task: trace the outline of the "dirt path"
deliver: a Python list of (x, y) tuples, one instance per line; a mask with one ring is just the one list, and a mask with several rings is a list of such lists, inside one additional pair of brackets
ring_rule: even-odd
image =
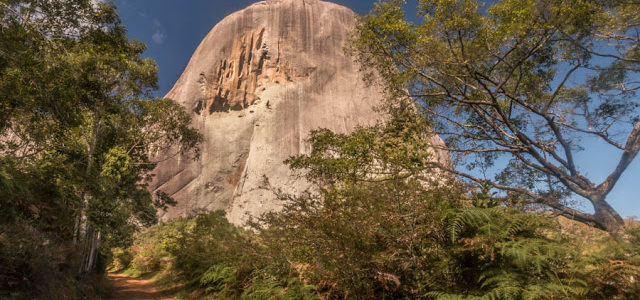
[(168, 297), (154, 288), (150, 280), (138, 279), (123, 274), (109, 273), (108, 277), (112, 284), (113, 289), (112, 292), (111, 299), (116, 300), (177, 300), (176, 298)]

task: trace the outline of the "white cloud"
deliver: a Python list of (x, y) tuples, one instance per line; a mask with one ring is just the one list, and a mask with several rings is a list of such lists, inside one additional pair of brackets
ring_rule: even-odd
[(152, 40), (156, 43), (158, 44), (162, 44), (165, 40), (166, 39), (166, 35), (159, 29), (157, 29), (152, 36)]
[(162, 26), (159, 20), (155, 19), (154, 18), (153, 24), (154, 22), (155, 31), (151, 37), (153, 41), (157, 44), (163, 44), (166, 38), (166, 34), (163, 32), (162, 27)]

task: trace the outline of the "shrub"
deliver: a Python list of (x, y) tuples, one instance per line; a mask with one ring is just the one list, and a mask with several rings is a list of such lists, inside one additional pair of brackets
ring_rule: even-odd
[(139, 275), (157, 272), (163, 268), (167, 254), (160, 242), (159, 230), (163, 227), (155, 226), (143, 230), (135, 234), (135, 240), (133, 244), (130, 248), (125, 250), (118, 248), (111, 249), (111, 253), (113, 260), (111, 267), (114, 270), (126, 270), (135, 275)]
[(219, 299), (315, 299), (315, 291), (312, 286), (304, 284), (296, 277), (297, 273), (288, 263), (271, 259), (270, 251), (261, 242), (261, 238), (254, 233), (237, 227), (228, 222), (222, 211), (201, 214), (191, 219), (181, 218), (149, 228), (138, 234), (135, 244), (131, 249), (134, 257), (130, 268), (136, 273), (144, 273), (155, 268), (150, 266), (152, 261), (169, 261), (171, 278), (186, 284), (186, 288), (194, 291), (202, 297), (207, 295)]
[(585, 267), (588, 273), (587, 279), (589, 287), (588, 295), (587, 299), (632, 299), (640, 294), (640, 226), (630, 224), (621, 235), (615, 236), (609, 236), (605, 240), (598, 243), (603, 248), (587, 256)]
[(258, 275), (252, 279), (252, 283), (244, 291), (240, 299), (267, 299), (290, 300), (319, 300), (314, 286), (305, 284), (298, 278), (279, 279), (272, 276), (266, 276)]
[(111, 269), (113, 271), (121, 271), (127, 269), (130, 265), (133, 260), (133, 255), (130, 249), (117, 248), (113, 248), (111, 251), (113, 262), (112, 260)]
[[(311, 191), (299, 196), (285, 195), (275, 191), (285, 203), (283, 211), (265, 215), (256, 226), (268, 248), (278, 249), (282, 256), (294, 266), (305, 266), (299, 272), (302, 279), (312, 285), (326, 298), (347, 298), (370, 299), (393, 298), (474, 299), (564, 299), (625, 298), (637, 291), (633, 268), (628, 267), (633, 249), (620, 249), (625, 268), (603, 269), (603, 263), (615, 256), (611, 254), (586, 254), (578, 247), (573, 247), (549, 215), (520, 211), (513, 203), (488, 194), (492, 187), (480, 186), (479, 190), (453, 182), (426, 168), (429, 154), (422, 143), (424, 132), (416, 122), (400, 118), (386, 125), (359, 129), (346, 136), (323, 130), (313, 132), (310, 141), (312, 145), (312, 153), (289, 159), (290, 166), (302, 170), (312, 185)], [(441, 178), (434, 183), (428, 178)]]
[(18, 222), (11, 224), (0, 224), (0, 299), (68, 299), (97, 298), (99, 293), (105, 292), (105, 287), (101, 276), (94, 276), (83, 278), (76, 277), (79, 266), (79, 258), (75, 247), (69, 243), (66, 243), (52, 234), (43, 232), (33, 226)]
[(206, 290), (204, 291), (208, 293), (212, 292), (219, 293), (225, 290), (237, 282), (236, 273), (236, 269), (230, 266), (214, 265), (201, 275), (199, 279), (199, 284)]
[(632, 229), (620, 236), (599, 240), (587, 248), (548, 214), (521, 211), (518, 204), (490, 195), (491, 186), (465, 186), (425, 167), (429, 154), (422, 143), (424, 132), (410, 120), (394, 120), (390, 125), (358, 129), (350, 135), (339, 135), (325, 130), (315, 131), (311, 136), (312, 153), (288, 160), (292, 167), (303, 170), (312, 188), (295, 197), (270, 188), (268, 180), (264, 182), (283, 202), (283, 210), (265, 215), (249, 224), (252, 231), (230, 225), (222, 212), (205, 213), (191, 219), (179, 219), (156, 227), (140, 238), (151, 245), (134, 249), (162, 249), (154, 253), (166, 255), (172, 262), (172, 272), (189, 287), (215, 299), (527, 299), (633, 299), (640, 291), (638, 287), (640, 246), (640, 230)]

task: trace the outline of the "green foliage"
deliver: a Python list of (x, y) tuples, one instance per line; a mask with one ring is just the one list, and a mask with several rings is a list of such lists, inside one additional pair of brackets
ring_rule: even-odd
[(117, 271), (122, 271), (129, 267), (133, 260), (133, 256), (132, 252), (128, 249), (118, 248), (111, 249), (112, 263), (111, 262), (112, 267), (112, 271), (119, 272)]
[(398, 122), (413, 119), (409, 110), (403, 118), (369, 128), (356, 129), (353, 134), (339, 135), (325, 130), (313, 131), (310, 140), (313, 149), (310, 154), (292, 158), (289, 162), (294, 168), (302, 170), (314, 187), (309, 193), (297, 196), (277, 194), (286, 202), (282, 211), (264, 216), (256, 226), (265, 245), (280, 254), (270, 257), (290, 262), (306, 282), (313, 284), (323, 297), (373, 299), (388, 298), (471, 299), (622, 299), (637, 292), (635, 248), (620, 248), (623, 244), (635, 242), (632, 234), (614, 243), (622, 261), (608, 271), (609, 261), (616, 257), (612, 252), (588, 253), (566, 236), (550, 216), (521, 211), (491, 192), (492, 184), (485, 182), (476, 189), (449, 181), (443, 175), (434, 181), (427, 163), (431, 152), (422, 144), (428, 129), (415, 122)]
[(384, 295), (388, 297), (404, 297), (418, 294), (424, 289), (428, 273), (434, 272), (433, 260), (442, 256), (439, 245), (445, 239), (444, 232), (436, 229), (442, 226), (448, 209), (459, 202), (455, 184), (451, 182), (451, 189), (437, 189), (434, 174), (424, 167), (430, 152), (425, 143), (429, 127), (406, 114), (384, 125), (358, 129), (348, 135), (340, 135), (324, 130), (312, 132), (310, 140), (313, 147), (310, 154), (293, 158), (289, 161), (294, 168), (305, 170), (307, 179), (314, 183), (314, 192), (297, 197), (281, 194), (285, 202), (282, 212), (267, 215), (259, 222), (266, 225), (261, 234), (267, 245), (279, 249), (289, 262), (304, 269), (302, 276), (314, 284), (320, 292), (331, 297), (350, 297), (375, 298)]
[[(288, 162), (313, 184), (306, 193), (296, 196), (274, 191), (284, 202), (282, 211), (267, 214), (251, 223), (252, 232), (228, 224), (222, 212), (203, 214), (191, 219), (179, 219), (154, 227), (139, 235), (132, 250), (135, 255), (169, 261), (169, 274), (195, 291), (197, 296), (219, 299), (559, 299), (627, 299), (638, 293), (638, 229), (632, 230), (624, 236), (583, 244), (549, 215), (524, 212), (494, 196), (488, 183), (476, 187), (460, 185), (426, 167), (431, 151), (424, 147), (428, 125), (411, 121), (416, 115), (396, 115), (386, 124), (357, 129), (351, 134), (336, 134), (327, 130), (313, 131), (310, 140), (313, 149), (309, 154), (291, 158)], [(588, 252), (585, 247), (594, 244), (600, 246)]]
[[(105, 250), (114, 247), (128, 247), (132, 241), (132, 235), (140, 224), (149, 225), (156, 222), (156, 207), (165, 208), (173, 201), (166, 195), (151, 195), (146, 188), (157, 158), (156, 153), (198, 156), (197, 146), (201, 139), (200, 135), (189, 127), (190, 117), (181, 106), (169, 99), (150, 99), (150, 92), (157, 87), (157, 67), (153, 60), (140, 57), (145, 50), (145, 44), (128, 39), (112, 4), (85, 0), (54, 1), (50, 0), (0, 0), (0, 226), (27, 223), (40, 234), (53, 237), (48, 247), (72, 249), (81, 255), (67, 257), (71, 265), (83, 260), (84, 265), (72, 268), (82, 275), (94, 271), (100, 272)], [(7, 258), (10, 264), (0, 271), (0, 277), (16, 268), (19, 261)], [(33, 278), (35, 284), (42, 280), (56, 281), (55, 275), (48, 278)], [(24, 247), (37, 247), (34, 243)], [(28, 286), (15, 286), (17, 290)]]
[(459, 284), (455, 289), (461, 289), (457, 293), (445, 292), (432, 292), (428, 294), (439, 298), (455, 297), (474, 299), (541, 299), (567, 298), (576, 299), (586, 295), (587, 287), (583, 273), (579, 268), (580, 253), (575, 249), (568, 247), (566, 241), (552, 235), (557, 230), (548, 218), (503, 207), (484, 208), (468, 207), (455, 212), (450, 219), (447, 230), (453, 244), (450, 251), (450, 257), (456, 262), (459, 280), (468, 284)]
[(251, 242), (243, 231), (228, 223), (223, 213), (218, 211), (213, 213), (200, 215), (191, 222), (190, 226), (181, 227), (175, 232), (176, 242), (168, 240), (163, 243), (170, 246), (164, 249), (175, 258), (174, 267), (184, 278), (199, 280), (212, 266), (220, 265), (221, 266), (230, 261), (234, 261), (236, 265), (243, 262), (244, 257), (247, 255), (247, 251), (241, 251), (241, 249), (252, 249)]
[(596, 244), (600, 247), (589, 256), (586, 264), (589, 289), (588, 298), (597, 299), (631, 299), (640, 293), (640, 283), (637, 278), (640, 278), (640, 226), (637, 223), (628, 225), (622, 236), (608, 237)]
[(0, 227), (0, 263), (2, 267), (0, 271), (0, 299), (39, 299), (100, 298), (106, 290), (101, 278), (90, 277), (79, 281), (76, 275), (79, 265), (77, 257), (78, 253), (62, 241), (55, 234), (45, 233), (28, 224), (18, 222), (13, 224), (6, 224)]
[(269, 276), (258, 276), (253, 278), (251, 285), (245, 289), (240, 298), (244, 300), (255, 299), (267, 299), (290, 300), (316, 300), (320, 299), (315, 292), (315, 287), (302, 283), (299, 278), (279, 279), (279, 280)]
[(200, 285), (205, 288), (205, 292), (209, 293), (212, 292), (218, 293), (224, 290), (227, 286), (231, 285), (237, 281), (236, 276), (235, 278), (236, 271), (233, 267), (229, 267), (220, 265), (214, 265), (205, 272), (200, 277)]
[[(385, 108), (393, 111), (398, 102), (413, 102), (422, 117), (432, 122), (434, 131), (446, 139), (446, 148), (453, 157), (454, 167), (433, 162), (435, 166), (466, 181), (481, 184), (490, 179), (491, 188), (503, 190), (502, 195), (527, 204), (544, 205), (566, 216), (611, 232), (618, 231), (624, 221), (605, 199), (622, 173), (640, 150), (639, 98), (640, 44), (636, 33), (640, 28), (637, 18), (640, 6), (622, 1), (581, 1), (577, 0), (541, 1), (504, 0), (496, 1), (462, 0), (417, 0), (417, 18), (410, 18), (405, 15), (406, 1), (388, 0), (379, 2), (369, 14), (361, 18), (350, 47), (374, 84), (384, 85), (388, 98)], [(583, 142), (587, 140), (594, 140), (621, 154), (611, 173), (600, 183), (588, 177), (576, 157), (576, 152), (589, 149)], [(591, 203), (596, 213), (585, 212), (566, 203), (567, 198), (581, 198)], [(496, 178), (488, 178), (493, 169)]]
[(310, 141), (313, 147), (311, 154), (290, 159), (292, 167), (307, 170), (307, 178), (316, 184), (317, 194), (282, 197), (288, 200), (283, 211), (265, 216), (261, 221), (268, 226), (260, 233), (266, 244), (279, 249), (291, 264), (305, 266), (301, 275), (314, 284), (324, 296), (342, 298), (449, 298), (532, 299), (560, 297), (576, 298), (585, 294), (585, 282), (577, 277), (582, 274), (573, 266), (580, 254), (567, 247), (563, 240), (549, 236), (555, 229), (548, 219), (538, 215), (525, 213), (505, 207), (489, 194), (489, 187), (483, 186), (480, 192), (465, 194), (463, 188), (439, 176), (440, 183), (429, 179), (429, 169), (425, 167), (430, 153), (423, 144), (425, 127), (416, 126), (416, 122), (393, 120), (386, 125), (357, 130), (351, 135), (337, 135), (328, 131), (313, 131)]
[(387, 124), (355, 129), (353, 133), (347, 134), (337, 134), (325, 129), (311, 131), (308, 142), (313, 145), (312, 152), (308, 155), (293, 157), (286, 161), (294, 169), (307, 169), (306, 178), (319, 185), (326, 186), (336, 186), (343, 183), (348, 184), (363, 181), (381, 181), (412, 177), (421, 180), (426, 180), (423, 171), (427, 167), (428, 159), (431, 155), (428, 138), (431, 131), (426, 121), (411, 113), (412, 107), (406, 103), (398, 103), (393, 112), (393, 119)]
[[(206, 295), (219, 299), (317, 299), (314, 287), (304, 284), (298, 278), (290, 276), (296, 274), (289, 265), (287, 273), (276, 272), (280, 267), (279, 262), (268, 259), (268, 251), (260, 242), (260, 238), (253, 233), (236, 227), (228, 223), (223, 212), (219, 211), (199, 215), (192, 219), (178, 219), (152, 227), (138, 234), (131, 250), (133, 257), (129, 272), (135, 274), (143, 274), (162, 270), (149, 268), (149, 264), (135, 263), (139, 262), (162, 261), (168, 269), (163, 271), (173, 280), (185, 283), (189, 289), (197, 290), (202, 296)], [(113, 249), (117, 254), (120, 249)]]

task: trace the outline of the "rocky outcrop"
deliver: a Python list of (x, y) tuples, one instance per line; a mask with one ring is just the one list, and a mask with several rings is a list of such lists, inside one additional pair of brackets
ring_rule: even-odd
[(322, 127), (339, 132), (348, 132), (356, 126), (373, 124), (382, 117), (372, 109), (383, 98), (379, 89), (365, 85), (353, 59), (345, 54), (343, 49), (355, 24), (355, 14), (349, 9), (332, 3), (316, 0), (272, 0), (257, 3), (224, 19), (211, 30), (194, 53), (184, 72), (167, 96), (175, 100), (192, 112), (194, 125), (204, 136), (200, 160), (194, 161), (178, 157), (159, 164), (151, 189), (164, 191), (175, 198), (179, 204), (162, 215), (163, 220), (204, 210), (224, 209), (231, 223), (242, 224), (249, 217), (279, 208), (279, 204), (271, 192), (261, 188), (266, 176), (274, 187), (293, 193), (299, 192), (305, 186), (282, 162), (289, 157), (309, 151), (309, 146), (305, 141), (310, 130)]

